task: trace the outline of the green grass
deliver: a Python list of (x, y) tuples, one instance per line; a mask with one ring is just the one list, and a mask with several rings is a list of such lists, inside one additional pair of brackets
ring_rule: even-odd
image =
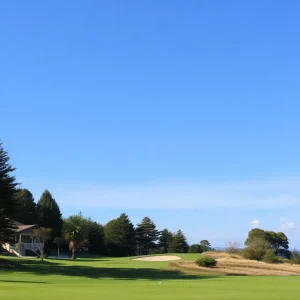
[[(75, 261), (67, 260), (47, 260), (43, 263), (35, 259), (28, 259), (6, 258), (12, 260), (16, 267), (8, 269), (0, 270), (0, 299), (22, 299), (27, 300), (70, 299), (74, 300), (81, 299), (87, 300), (91, 299), (142, 300), (140, 299), (187, 300), (205, 299), (209, 300), (224, 299), (236, 299), (277, 300), (281, 299), (290, 300), (298, 299), (300, 292), (299, 277), (255, 277), (245, 276), (219, 277), (184, 274), (177, 271), (167, 270), (168, 262), (151, 262), (133, 261), (128, 258), (103, 258), (86, 258)], [(192, 254), (179, 255), (185, 260), (194, 260), (199, 256)]]

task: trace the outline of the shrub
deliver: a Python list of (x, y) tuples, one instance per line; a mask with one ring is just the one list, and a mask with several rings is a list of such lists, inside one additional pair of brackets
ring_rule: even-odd
[(244, 258), (252, 260), (257, 260), (259, 261), (263, 259), (265, 254), (269, 247), (269, 244), (263, 239), (258, 238), (252, 241), (247, 244), (248, 246), (244, 249), (242, 253), (244, 257)]
[(217, 262), (214, 258), (206, 256), (202, 256), (196, 260), (196, 264), (199, 266), (206, 267), (215, 267), (217, 263)]
[(247, 248), (243, 249), (242, 254), (244, 258), (252, 260), (257, 260), (259, 261), (263, 259), (266, 253), (267, 249), (266, 249), (262, 247), (245, 247)]
[(300, 256), (299, 254), (295, 249), (292, 253), (290, 261), (290, 263), (295, 264), (300, 264)]
[(276, 256), (275, 252), (273, 250), (269, 249), (268, 249), (265, 254), (263, 258), (263, 261), (267, 263), (284, 263), (283, 258)]

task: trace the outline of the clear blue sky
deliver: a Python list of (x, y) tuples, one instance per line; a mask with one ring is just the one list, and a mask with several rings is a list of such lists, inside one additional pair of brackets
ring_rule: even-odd
[(30, 189), (37, 200), (45, 187), (51, 191), (61, 207), (64, 217), (80, 211), (103, 224), (125, 210), (136, 224), (143, 216), (148, 215), (162, 228), (183, 229), (191, 243), (204, 238), (210, 239), (215, 246), (223, 246), (230, 240), (243, 241), (249, 229), (254, 226), (272, 230), (284, 230), (291, 239), (291, 245), (300, 247), (300, 179), (300, 34), (299, 1), (135, 1), (10, 1), (0, 2), (0, 100), (1, 104), (0, 137), (11, 157), (11, 163), (17, 168), (16, 175), (22, 187)]

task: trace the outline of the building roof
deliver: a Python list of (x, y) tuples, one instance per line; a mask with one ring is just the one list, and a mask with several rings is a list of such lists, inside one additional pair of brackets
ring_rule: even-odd
[(37, 227), (37, 225), (36, 224), (32, 225), (25, 225), (21, 223), (17, 222), (14, 222), (15, 227), (16, 227), (15, 231), (16, 233), (20, 233), (33, 228)]

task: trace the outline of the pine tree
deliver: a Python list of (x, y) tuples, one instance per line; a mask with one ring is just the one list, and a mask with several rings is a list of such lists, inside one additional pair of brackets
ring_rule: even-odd
[(170, 251), (170, 252), (177, 253), (186, 253), (188, 250), (188, 244), (185, 236), (181, 230), (178, 230), (176, 234), (175, 233), (171, 244)]
[(111, 256), (130, 256), (135, 254), (135, 245), (136, 247), (135, 238), (135, 230), (134, 226), (127, 215), (124, 213), (119, 217), (108, 222), (104, 227), (105, 242), (107, 254)]
[(0, 244), (12, 241), (11, 240), (11, 236), (14, 230), (14, 224), (12, 219), (16, 211), (16, 200), (15, 196), (17, 184), (15, 178), (12, 174), (15, 170), (9, 163), (9, 158), (8, 154), (4, 150), (0, 141)]
[(136, 236), (137, 241), (138, 253), (141, 255), (145, 255), (149, 254), (150, 251), (155, 249), (157, 248), (157, 244), (156, 243), (159, 237), (159, 232), (156, 228), (156, 226), (153, 221), (149, 218), (148, 217), (144, 217), (141, 222), (141, 223), (137, 225), (136, 234), (137, 232), (137, 238)]
[(62, 216), (59, 207), (57, 203), (51, 194), (48, 190), (45, 190), (37, 204), (38, 224), (38, 225), (42, 227), (50, 228), (52, 229), (53, 237), (57, 237), (61, 236), (62, 222)]
[(93, 254), (105, 254), (104, 234), (104, 230), (102, 225), (90, 219), (87, 220), (88, 232), (88, 244), (89, 252)]
[(163, 229), (160, 234), (158, 243), (158, 247), (159, 247), (161, 252), (164, 253), (168, 253), (169, 251), (169, 249), (173, 239), (173, 233), (171, 232), (167, 229)]
[(15, 220), (21, 223), (28, 225), (37, 224), (38, 221), (37, 218), (36, 204), (33, 197), (32, 193), (27, 189), (19, 189), (16, 194), (17, 207), (17, 211), (14, 217)]

